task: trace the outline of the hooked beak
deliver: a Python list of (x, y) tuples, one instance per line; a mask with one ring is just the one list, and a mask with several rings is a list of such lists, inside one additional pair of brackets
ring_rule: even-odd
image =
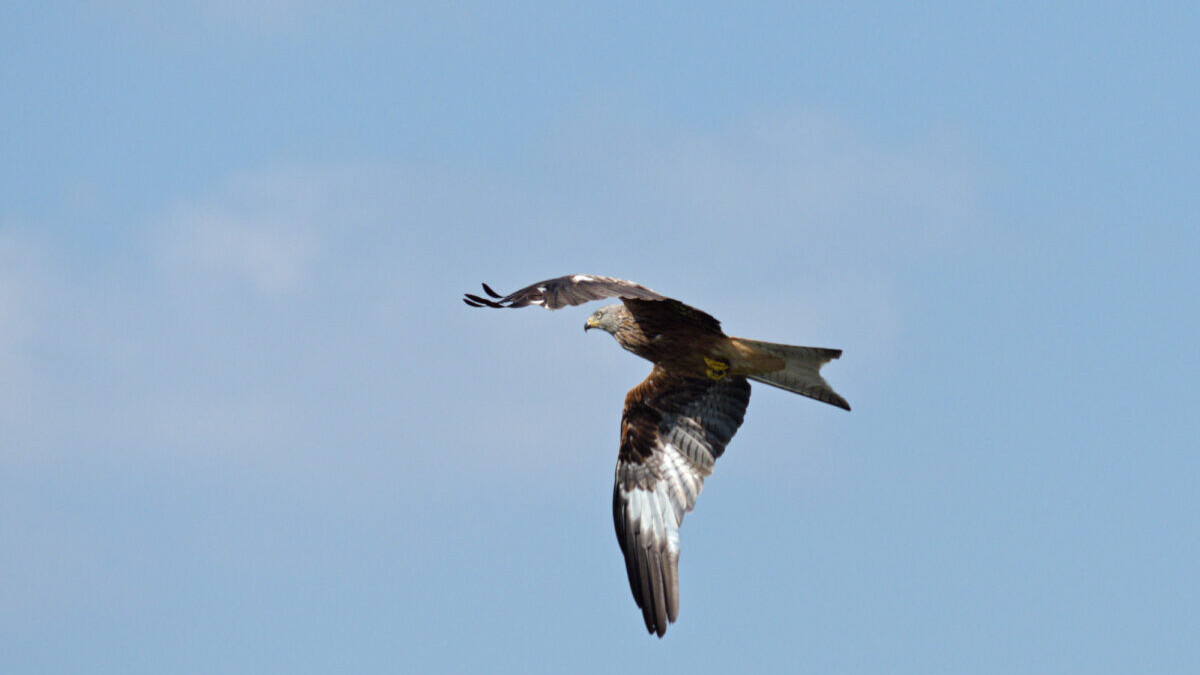
[(599, 325), (599, 321), (593, 316), (588, 318), (585, 324), (584, 328), (585, 332), (593, 328), (597, 328)]

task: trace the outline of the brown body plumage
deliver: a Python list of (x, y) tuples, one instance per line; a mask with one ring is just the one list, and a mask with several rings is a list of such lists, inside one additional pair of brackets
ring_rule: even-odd
[[(772, 372), (784, 368), (785, 362), (782, 358), (757, 350), (737, 339), (727, 336), (716, 321), (707, 315), (695, 316), (682, 310), (687, 306), (673, 307), (668, 301), (634, 301), (613, 307), (613, 320), (617, 325), (611, 334), (623, 348), (660, 366), (668, 372), (699, 378), (709, 377), (713, 370), (712, 362), (723, 364), (726, 376), (746, 376)], [(632, 304), (637, 310), (636, 316), (629, 308)]]

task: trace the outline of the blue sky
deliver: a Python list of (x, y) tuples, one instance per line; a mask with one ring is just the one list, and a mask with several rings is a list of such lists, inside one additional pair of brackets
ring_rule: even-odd
[[(129, 2), (9, 6), (0, 31), (0, 542), (0, 670), (6, 673), (612, 672), (616, 669), (854, 673), (1185, 672), (1200, 667), (1200, 464), (1196, 385), (1200, 377), (1200, 86), (1200, 12), (1191, 3), (830, 5), (471, 3)], [(662, 641), (646, 636), (627, 586), (609, 510), (621, 399), (649, 367), (581, 326), (590, 310), (482, 312), (457, 299), (485, 280), (501, 291), (567, 272), (625, 276), (713, 313), (736, 336), (845, 349), (825, 374), (855, 408), (850, 414), (759, 385), (741, 429), (682, 528), (681, 615)]]

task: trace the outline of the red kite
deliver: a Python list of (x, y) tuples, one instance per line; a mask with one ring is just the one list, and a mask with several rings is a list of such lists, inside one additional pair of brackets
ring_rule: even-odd
[(613, 296), (623, 302), (600, 308), (587, 319), (585, 331), (595, 327), (611, 334), (623, 348), (654, 363), (650, 376), (626, 394), (613, 495), (614, 522), (634, 599), (641, 609), (647, 630), (661, 637), (678, 615), (679, 526), (685, 513), (691, 511), (714, 464), (741, 425), (750, 396), (749, 380), (770, 384), (850, 411), (848, 403), (827, 384), (818, 371), (824, 364), (841, 356), (841, 350), (784, 345), (727, 336), (716, 319), (704, 312), (630, 281), (594, 275), (573, 275), (542, 281), (502, 297), (483, 283), (487, 298), (467, 293), (463, 301), (473, 307), (514, 308), (536, 305), (552, 310)]

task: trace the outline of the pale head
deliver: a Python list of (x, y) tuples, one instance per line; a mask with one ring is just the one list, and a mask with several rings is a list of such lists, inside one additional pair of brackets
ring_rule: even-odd
[(613, 335), (621, 324), (628, 319), (628, 311), (624, 304), (614, 304), (602, 307), (595, 311), (587, 320), (585, 324), (585, 331), (595, 328), (603, 330)]

